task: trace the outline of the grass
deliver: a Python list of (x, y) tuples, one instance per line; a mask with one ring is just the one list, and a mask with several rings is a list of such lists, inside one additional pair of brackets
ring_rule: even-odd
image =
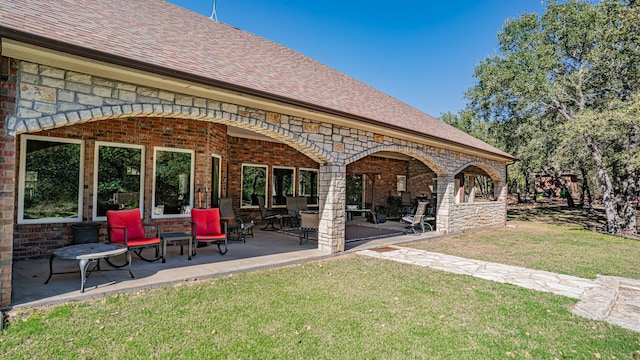
[(449, 358), (461, 359), (530, 358), (634, 358), (640, 349), (640, 334), (607, 324), (574, 316), (568, 309), (576, 300), (497, 283), (356, 255), (347, 255), (336, 259), (231, 276), (202, 282), (66, 305), (24, 314), (0, 334), (0, 355), (3, 359), (64, 358), (143, 358), (184, 359), (222, 358), (241, 359), (378, 359)]
[[(0, 359), (61, 359), (128, 358), (193, 359), (213, 358), (240, 359), (492, 359), (500, 358), (543, 359), (640, 359), (640, 334), (603, 322), (590, 320), (573, 315), (570, 310), (577, 300), (465, 276), (351, 254), (327, 260), (265, 270), (160, 289), (41, 309), (32, 309), (15, 315), (0, 336)], [(516, 227), (432, 239), (410, 245), (428, 250), (570, 274), (588, 278), (601, 274), (640, 278), (640, 242), (585, 231), (582, 226), (561, 226), (519, 221)]]
[(512, 221), (508, 224), (515, 227), (487, 230), (450, 236), (407, 245), (420, 249), (452, 255), (531, 268), (593, 279), (597, 274), (640, 279), (640, 241), (612, 236), (586, 230), (581, 225), (553, 225), (537, 222)]

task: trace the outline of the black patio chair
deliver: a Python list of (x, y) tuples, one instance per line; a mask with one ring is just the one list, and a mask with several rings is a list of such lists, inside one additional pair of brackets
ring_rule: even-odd
[(282, 217), (282, 214), (270, 212), (265, 208), (265, 201), (263, 196), (258, 196), (258, 203), (261, 216), (262, 220), (266, 221), (267, 225), (261, 230), (272, 231), (280, 229), (275, 227), (274, 222), (276, 220), (280, 221)]

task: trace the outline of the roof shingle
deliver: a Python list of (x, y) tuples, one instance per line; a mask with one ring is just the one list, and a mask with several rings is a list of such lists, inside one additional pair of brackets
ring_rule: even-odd
[(218, 82), (226, 83), (291, 100), (297, 103), (304, 103), (403, 129), (474, 148), (510, 159), (512, 156), (442, 122), (380, 91), (297, 52), (273, 42), (161, 0), (5, 0), (0, 2), (0, 26), (5, 34), (13, 30), (89, 50), (107, 54), (115, 58), (128, 59)]

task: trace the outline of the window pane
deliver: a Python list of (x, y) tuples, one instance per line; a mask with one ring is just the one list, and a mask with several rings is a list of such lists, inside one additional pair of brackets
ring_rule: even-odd
[(258, 206), (257, 196), (261, 196), (265, 197), (267, 188), (267, 170), (266, 166), (254, 165), (243, 165), (242, 170), (242, 199), (241, 206), (245, 207), (250, 206)]
[(53, 141), (27, 138), (24, 160), (24, 168), (23, 219), (81, 219), (80, 212), (80, 203), (81, 193), (80, 180), (82, 165), (82, 144), (77, 142), (73, 143), (61, 141)]
[(96, 215), (100, 217), (106, 216), (106, 210), (128, 209), (141, 207), (141, 202), (143, 167), (143, 152), (142, 148), (123, 147), (104, 145), (98, 145), (98, 163), (97, 167), (98, 171), (97, 180), (97, 210)]
[(307, 196), (307, 203), (310, 205), (318, 205), (318, 172), (317, 170), (301, 169), (299, 172), (299, 196)]
[(273, 167), (272, 184), (273, 188), (272, 195), (272, 205), (286, 205), (286, 196), (294, 196), (294, 168), (277, 168)]
[(192, 191), (191, 184), (192, 163), (193, 153), (184, 151), (156, 150), (155, 157), (155, 168), (154, 215), (175, 214), (187, 213), (188, 207), (191, 208)]

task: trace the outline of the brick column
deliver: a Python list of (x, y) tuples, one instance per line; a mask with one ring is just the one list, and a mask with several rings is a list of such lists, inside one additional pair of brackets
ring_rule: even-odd
[(14, 202), (16, 171), (15, 161), (16, 157), (16, 138), (7, 135), (6, 122), (7, 116), (14, 114), (16, 103), (16, 66), (14, 61), (1, 57), (2, 67), (0, 82), (0, 307), (9, 306), (11, 302), (12, 274), (13, 244)]
[(445, 234), (450, 231), (451, 214), (452, 208), (455, 203), (455, 181), (454, 177), (445, 175), (446, 176), (438, 176), (437, 180), (438, 186), (437, 188), (438, 192), (437, 197), (438, 201), (436, 219), (436, 228), (439, 233)]
[(318, 247), (320, 251), (331, 253), (335, 253), (344, 251), (345, 245), (345, 215), (346, 193), (346, 166), (342, 165), (329, 164), (327, 165), (321, 165), (319, 171), (319, 187), (318, 191), (320, 200), (320, 220), (318, 236)]

